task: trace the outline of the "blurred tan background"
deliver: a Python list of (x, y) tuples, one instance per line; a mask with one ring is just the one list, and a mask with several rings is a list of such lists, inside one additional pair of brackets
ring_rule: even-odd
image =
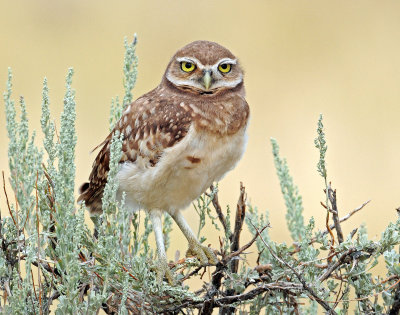
[[(40, 131), (41, 86), (45, 75), (49, 81), (52, 115), (58, 121), (61, 110), (65, 76), (68, 66), (75, 68), (73, 86), (76, 90), (78, 143), (76, 149), (77, 187), (87, 179), (94, 156), (88, 152), (105, 138), (108, 132), (109, 105), (112, 96), (123, 95), (122, 76), (123, 38), (138, 33), (139, 74), (134, 94), (135, 98), (152, 89), (159, 83), (169, 59), (179, 47), (198, 39), (216, 41), (232, 50), (240, 59), (246, 73), (247, 100), (251, 108), (248, 148), (241, 162), (220, 184), (221, 205), (230, 204), (234, 210), (241, 180), (246, 185), (249, 200), (261, 210), (270, 210), (271, 234), (275, 241), (290, 241), (284, 217), (286, 211), (274, 168), (269, 137), (276, 137), (281, 147), (281, 154), (287, 158), (292, 175), (303, 197), (306, 221), (314, 215), (318, 226), (323, 227), (325, 212), (318, 202), (324, 200), (322, 179), (316, 171), (318, 153), (313, 143), (319, 113), (324, 113), (328, 144), (327, 161), (329, 179), (337, 189), (339, 211), (342, 216), (370, 198), (372, 203), (342, 227), (347, 234), (356, 224), (366, 222), (370, 234), (378, 237), (385, 226), (396, 218), (395, 208), (400, 206), (400, 157), (400, 1), (242, 1), (238, 0), (216, 1), (80, 1), (76, 0), (64, 1), (38, 0), (34, 1), (8, 1), (0, 0), (0, 90), (4, 92), (8, 66), (12, 67), (14, 75), (14, 98), (25, 95), (31, 128)], [(7, 170), (7, 143), (3, 103), (0, 112), (0, 170)], [(177, 231), (169, 254), (172, 259), (176, 250), (186, 251), (186, 243), (181, 233)], [(190, 224), (197, 229), (197, 217), (192, 209), (185, 212)], [(214, 233), (208, 239), (215, 248), (219, 244)], [(0, 208), (5, 211), (4, 196), (0, 193)]]

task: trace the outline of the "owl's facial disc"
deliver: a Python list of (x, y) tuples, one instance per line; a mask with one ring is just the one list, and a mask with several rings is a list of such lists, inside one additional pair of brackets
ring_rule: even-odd
[(243, 78), (242, 72), (235, 59), (227, 58), (222, 58), (212, 65), (206, 64), (202, 64), (197, 58), (191, 57), (177, 57), (170, 65), (166, 73), (166, 79), (176, 86), (188, 90), (192, 90), (197, 93), (204, 94), (212, 94), (221, 89), (230, 89), (235, 87), (242, 82)]

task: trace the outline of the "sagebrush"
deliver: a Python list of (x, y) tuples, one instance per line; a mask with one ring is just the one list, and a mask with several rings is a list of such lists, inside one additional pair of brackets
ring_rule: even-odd
[[(75, 184), (75, 147), (77, 140), (75, 128), (75, 93), (72, 87), (73, 69), (68, 69), (64, 107), (58, 129), (51, 118), (48, 83), (45, 78), (43, 83), (41, 124), (44, 140), (41, 146), (36, 145), (35, 134), (29, 131), (25, 100), (20, 98), (20, 120), (12, 95), (12, 71), (8, 72), (7, 87), (4, 96), (8, 137), (8, 155), (9, 181), (13, 192), (7, 191), (3, 171), (3, 194), (7, 206), (0, 220), (0, 289), (1, 293), (0, 310), (4, 314), (96, 314), (100, 309), (109, 314), (151, 314), (155, 313), (176, 314), (210, 314), (217, 308), (220, 314), (316, 314), (318, 309), (330, 314), (398, 314), (400, 309), (400, 258), (398, 246), (400, 242), (400, 220), (389, 224), (377, 241), (370, 240), (365, 226), (355, 226), (350, 235), (343, 235), (340, 224), (362, 209), (368, 202), (361, 203), (360, 207), (340, 219), (336, 193), (329, 182), (325, 158), (327, 147), (322, 117), (318, 119), (316, 147), (321, 155), (316, 167), (323, 180), (322, 209), (319, 215), (326, 216), (326, 227), (315, 228), (313, 218), (306, 220), (303, 215), (302, 197), (289, 172), (287, 161), (280, 156), (278, 142), (271, 138), (273, 156), (287, 210), (286, 217), (288, 230), (293, 240), (293, 244), (277, 243), (270, 238), (268, 212), (259, 210), (247, 202), (245, 188), (241, 183), (238, 201), (234, 208), (220, 206), (218, 198), (218, 186), (214, 185), (193, 204), (200, 218), (198, 234), (202, 242), (208, 241), (203, 233), (204, 224), (212, 225), (221, 242), (212, 244), (218, 251), (219, 263), (215, 266), (202, 266), (195, 258), (188, 257), (169, 263), (179, 281), (175, 287), (166, 282), (158, 283), (152, 265), (156, 255), (149, 243), (150, 223), (143, 213), (132, 213), (116, 200), (117, 183), (115, 179), (121, 154), (121, 137), (116, 133), (112, 141), (109, 176), (103, 199), (103, 213), (96, 221), (96, 238), (84, 219), (85, 207), (76, 205)], [(119, 118), (124, 107), (132, 101), (132, 91), (137, 77), (136, 36), (132, 43), (125, 42), (126, 50), (123, 69), (125, 94), (121, 102), (117, 96), (111, 102), (110, 129)], [(167, 249), (173, 226), (169, 216), (165, 215), (163, 224)], [(245, 222), (254, 237), (248, 244), (240, 244), (240, 236)], [(188, 278), (201, 278), (204, 283), (201, 290), (195, 291), (186, 285)], [(252, 266), (248, 263), (246, 251), (251, 245), (257, 249), (257, 264)], [(373, 276), (373, 267), (384, 262), (387, 271), (386, 278)], [(202, 276), (209, 267), (211, 271), (211, 279)]]

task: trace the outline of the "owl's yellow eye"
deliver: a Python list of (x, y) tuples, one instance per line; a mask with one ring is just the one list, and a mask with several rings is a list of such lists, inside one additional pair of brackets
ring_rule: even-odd
[(231, 71), (231, 64), (225, 63), (223, 63), (218, 66), (218, 70), (223, 73), (227, 73)]
[(192, 63), (191, 62), (187, 62), (183, 61), (185, 62), (181, 62), (181, 69), (186, 72), (193, 72), (191, 71), (195, 70), (196, 66)]

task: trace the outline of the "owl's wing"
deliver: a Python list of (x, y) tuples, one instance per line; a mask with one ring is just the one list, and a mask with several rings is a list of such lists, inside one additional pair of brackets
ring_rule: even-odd
[(78, 202), (85, 201), (86, 206), (90, 209), (91, 213), (98, 213), (102, 211), (102, 205), (101, 201), (109, 170), (110, 152), (110, 146), (113, 133), (118, 130), (123, 136), (122, 155), (120, 163), (128, 161), (135, 163), (139, 160), (146, 167), (155, 167), (166, 148), (173, 146), (185, 137), (192, 122), (192, 112), (191, 108), (173, 97), (166, 98), (162, 98), (156, 89), (146, 94), (128, 106), (112, 131), (102, 144), (103, 145), (94, 162), (92, 170), (89, 179), (89, 183), (84, 183), (80, 188)]

